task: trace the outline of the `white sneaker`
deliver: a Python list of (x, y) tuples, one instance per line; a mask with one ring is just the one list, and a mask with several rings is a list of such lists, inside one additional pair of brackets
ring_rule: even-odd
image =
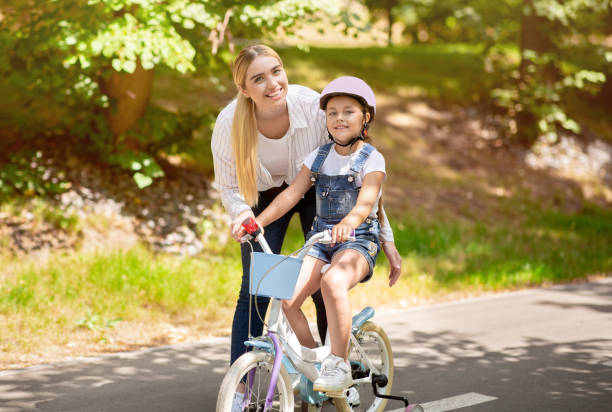
[(358, 390), (355, 387), (351, 387), (346, 390), (346, 396), (349, 406), (354, 407), (359, 406), (360, 404), (360, 398)]
[(232, 403), (231, 412), (242, 412), (242, 408), (245, 395), (244, 393), (236, 392), (232, 401)]
[(331, 354), (323, 361), (319, 377), (315, 381), (313, 387), (314, 391), (329, 392), (341, 392), (352, 384), (351, 371), (350, 364), (342, 358)]

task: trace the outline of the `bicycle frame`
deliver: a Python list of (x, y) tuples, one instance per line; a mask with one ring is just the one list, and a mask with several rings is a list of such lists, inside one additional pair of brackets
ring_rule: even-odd
[[(353, 406), (360, 405), (365, 397), (369, 410), (382, 411), (388, 400), (402, 400), (406, 406), (405, 412), (424, 412), (419, 404), (410, 405), (406, 397), (390, 396), (393, 379), (393, 358), (390, 342), (384, 330), (374, 322), (367, 321), (374, 316), (374, 308), (367, 307), (353, 317), (350, 337), (351, 343), (348, 357), (351, 365), (352, 385), (346, 390), (335, 393), (314, 391), (313, 384), (320, 375), (317, 366), (332, 352), (327, 338), (324, 346), (313, 349), (303, 347), (283, 314), (281, 301), (293, 295), (301, 261), (316, 242), (332, 242), (329, 231), (316, 234), (309, 239), (294, 260), (279, 255), (269, 256), (273, 254), (256, 222), (250, 218), (241, 223), (248, 233), (256, 238), (265, 253), (254, 254), (252, 260), (250, 293), (256, 295), (271, 296), (271, 308), (265, 335), (254, 338), (250, 336), (244, 344), (258, 350), (242, 355), (230, 369), (223, 380), (217, 403), (217, 412), (226, 412), (234, 409), (236, 400), (242, 398), (242, 410), (251, 405), (251, 397), (255, 399), (258, 410), (268, 411), (278, 401), (282, 403), (283, 411), (293, 407), (293, 393), (299, 390), (302, 400), (302, 407), (306, 403), (320, 408), (322, 403), (330, 398), (335, 398), (334, 403), (338, 412), (350, 412)], [(260, 385), (259, 372), (260, 366), (265, 366), (270, 379), (264, 385)], [(366, 384), (371, 384), (374, 398), (363, 392)], [(265, 400), (260, 398), (260, 388), (265, 394)], [(378, 392), (377, 386), (385, 389), (382, 394)], [(277, 389), (281, 397), (274, 398)], [(254, 387), (255, 379), (259, 383)]]
[[(314, 382), (319, 376), (319, 371), (314, 364), (319, 363), (331, 352), (330, 343), (314, 349), (303, 347), (283, 314), (280, 300), (272, 296), (269, 320), (266, 335), (268, 341), (260, 339), (253, 339), (246, 341), (245, 345), (254, 347), (274, 354), (274, 361), (264, 407), (265, 412), (271, 407), (275, 388), (282, 363), (291, 375), (300, 374), (307, 378), (310, 382)], [(323, 232), (314, 235), (306, 243), (296, 257), (302, 260), (314, 244), (329, 237), (328, 233)], [(367, 307), (360, 313), (353, 318), (352, 330), (356, 331), (366, 321), (374, 315), (374, 311), (371, 307)], [(312, 383), (305, 388), (301, 388), (302, 395), (310, 396), (312, 402), (320, 403), (328, 399), (331, 394), (321, 394), (312, 390)], [(260, 230), (253, 233), (265, 253), (272, 253)], [(370, 381), (372, 373), (377, 372), (367, 357), (363, 356), (368, 362), (367, 368), (371, 371), (369, 376), (363, 380)], [(351, 334), (351, 339), (356, 347), (361, 350), (353, 334)], [(251, 392), (252, 388), (247, 386), (247, 395)], [(299, 383), (304, 383), (302, 378)], [(246, 396), (245, 402), (250, 397)], [(334, 394), (340, 396), (343, 394)]]
[[(262, 344), (252, 340), (245, 342), (245, 345), (252, 346), (274, 353), (275, 358), (272, 370), (271, 378), (264, 406), (264, 411), (266, 411), (271, 407), (275, 388), (279, 372), (285, 353), (283, 346), (291, 350), (287, 353), (292, 364), (289, 369), (303, 374), (313, 381), (318, 377), (318, 369), (312, 364), (307, 362), (295, 352), (294, 348), (296, 345), (303, 350), (314, 351), (303, 347), (299, 344), (295, 335), (282, 313), (281, 301), (273, 297), (271, 301), (270, 316), (267, 331), (265, 335), (271, 340), (272, 345), (267, 344)], [(325, 236), (324, 232), (312, 236), (297, 256), (301, 260), (305, 257), (311, 247)], [(261, 231), (255, 236), (265, 254), (266, 253), (273, 254), (269, 247)], [(282, 333), (278, 334), (279, 328), (283, 329)], [(249, 387), (247, 390), (247, 394), (253, 389)], [(284, 341), (285, 346), (280, 342)], [(295, 370), (292, 365), (296, 366)]]

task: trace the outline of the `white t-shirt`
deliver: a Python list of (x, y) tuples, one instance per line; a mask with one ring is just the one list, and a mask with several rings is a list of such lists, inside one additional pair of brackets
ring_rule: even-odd
[(262, 133), (258, 132), (258, 158), (261, 163), (269, 172), (274, 185), (275, 186), (279, 186), (284, 182), (291, 183), (287, 177), (289, 174), (289, 142), (288, 133), (279, 139), (272, 139), (265, 137)]
[[(352, 174), (351, 170), (351, 164), (361, 150), (358, 150), (346, 156), (338, 154), (334, 144), (319, 171), (322, 174), (331, 176)], [(361, 187), (364, 178), (368, 173), (377, 172), (383, 172), (386, 178), (385, 160), (381, 153), (374, 149), (369, 155), (355, 181), (357, 186)], [(318, 153), (319, 149), (317, 148), (306, 157), (303, 164), (310, 170)], [(378, 201), (382, 193), (382, 186), (372, 210), (368, 216), (373, 218), (377, 216), (378, 206)]]

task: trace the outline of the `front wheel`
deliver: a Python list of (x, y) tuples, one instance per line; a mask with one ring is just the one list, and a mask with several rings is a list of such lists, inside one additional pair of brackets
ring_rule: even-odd
[[(243, 411), (259, 411), (263, 409), (271, 377), (274, 358), (270, 353), (259, 351), (250, 351), (239, 357), (229, 369), (222, 382), (217, 401), (216, 412), (232, 412), (232, 404), (237, 393), (246, 393), (246, 398), (240, 405)], [(283, 365), (281, 366), (274, 393), (272, 404), (270, 411), (287, 412), (294, 412), (294, 401), (291, 380)]]
[[(349, 350), (349, 361), (351, 365), (353, 381), (365, 379), (373, 373), (386, 376), (388, 381), (386, 386), (377, 388), (380, 394), (389, 395), (391, 391), (393, 380), (393, 357), (390, 342), (384, 330), (377, 324), (373, 322), (365, 322), (354, 336), (359, 344), (359, 349), (351, 342)], [(372, 389), (371, 378), (363, 382), (357, 383), (348, 389), (346, 395), (348, 404), (354, 412), (382, 412), (387, 404), (387, 399), (375, 397)]]

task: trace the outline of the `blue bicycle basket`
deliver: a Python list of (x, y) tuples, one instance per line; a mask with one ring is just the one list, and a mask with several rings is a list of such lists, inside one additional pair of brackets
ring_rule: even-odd
[(253, 252), (251, 257), (250, 280), (250, 293), (254, 295), (273, 297), (279, 299), (290, 299), (293, 295), (303, 260), (297, 258), (259, 252)]

